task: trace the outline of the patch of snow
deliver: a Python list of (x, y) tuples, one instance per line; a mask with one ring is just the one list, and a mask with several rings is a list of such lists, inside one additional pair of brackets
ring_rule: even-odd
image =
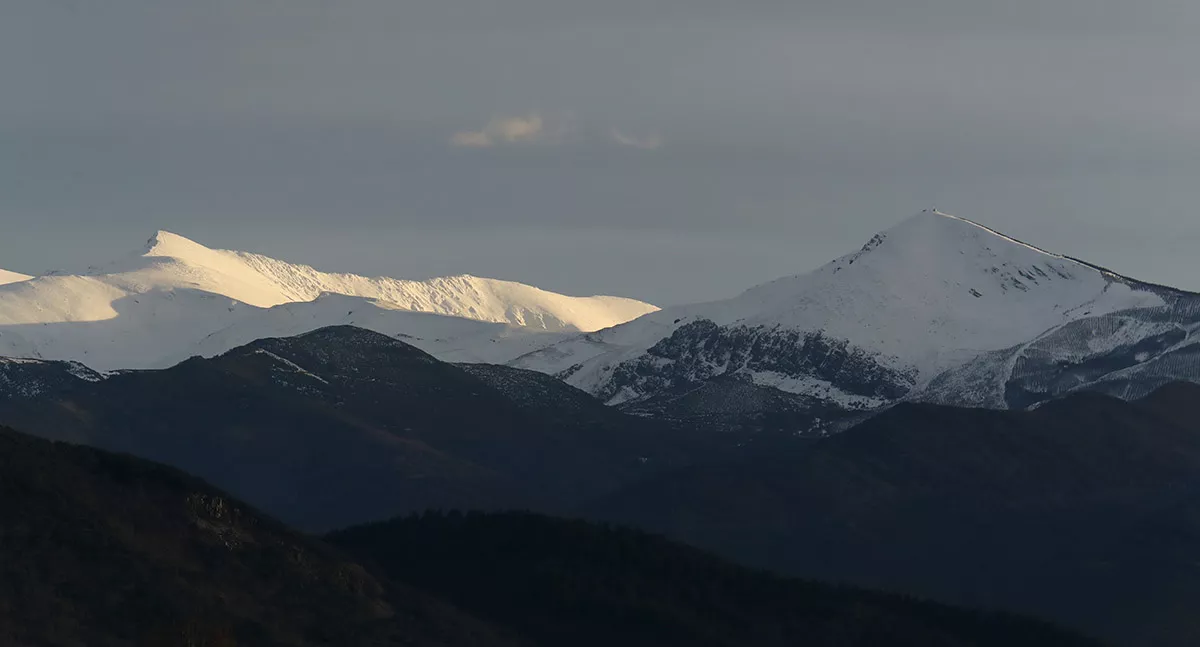
[(71, 375), (81, 380), (91, 382), (98, 382), (104, 379), (105, 376), (77, 362), (69, 362), (68, 371)]
[(742, 371), (738, 373), (748, 375), (752, 382), (759, 386), (772, 387), (784, 392), (807, 395), (835, 403), (846, 409), (869, 409), (884, 405), (888, 400), (876, 397), (863, 396), (845, 392), (831, 382), (810, 376), (796, 377), (770, 371)]
[(1091, 335), (1086, 340), (1086, 353), (1081, 350), (1073, 357), (1062, 358), (1077, 361), (1089, 355), (1110, 352), (1118, 348), (1135, 343), (1142, 339), (1162, 334), (1177, 328), (1175, 324), (1169, 322), (1149, 321), (1130, 316), (1125, 317), (1117, 316), (1101, 320), (1107, 325), (1103, 328), (1096, 328), (1090, 331)]
[(309, 377), (324, 384), (330, 384), (327, 380), (303, 368), (291, 361), (285, 358), (264, 349), (255, 349), (255, 354), (262, 354), (268, 356), (296, 373)]

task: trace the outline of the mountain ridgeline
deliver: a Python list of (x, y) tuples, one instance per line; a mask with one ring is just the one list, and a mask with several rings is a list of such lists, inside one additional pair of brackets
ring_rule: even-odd
[(14, 274), (0, 281), (0, 356), (77, 362), (99, 371), (166, 368), (193, 356), (214, 357), (262, 338), (294, 336), (337, 324), (366, 328), (407, 342), (446, 362), (502, 364), (549, 374), (631, 413), (720, 430), (780, 429), (821, 435), (902, 400), (995, 408), (1026, 408), (1073, 391), (1093, 390), (1132, 400), (1175, 380), (1200, 380), (1195, 331), (1200, 327), (1200, 295), (1121, 276), (1100, 266), (1048, 252), (968, 220), (928, 210), (872, 237), (864, 246), (806, 274), (781, 278), (752, 288), (731, 299), (665, 308), (618, 297), (570, 297), (511, 282), (461, 276), (418, 281), (328, 273), (251, 253), (210, 249), (174, 234), (159, 231), (139, 254), (82, 272), (30, 277)]
[[(78, 442), (171, 464), (202, 477), (303, 530), (324, 530), (427, 508), (501, 509), (518, 507), (561, 513), (648, 474), (697, 461), (735, 443), (732, 439), (694, 433), (621, 413), (548, 376), (503, 367), (468, 370), (441, 362), (402, 341), (356, 327), (334, 327), (287, 339), (262, 339), (213, 359), (195, 358), (166, 370), (125, 372), (97, 381), (73, 377), (77, 367), (64, 363), (28, 364), (48, 373), (56, 370), (64, 387), (0, 400), (0, 422), (48, 438)], [(547, 386), (537, 399), (516, 400), (504, 393), (524, 392), (538, 382)]]

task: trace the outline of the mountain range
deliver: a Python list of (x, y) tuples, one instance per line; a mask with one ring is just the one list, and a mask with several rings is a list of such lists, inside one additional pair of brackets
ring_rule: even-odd
[(158, 232), (140, 254), (78, 275), (12, 276), (0, 288), (0, 357), (75, 361), (100, 375), (125, 369), (166, 368), (193, 356), (213, 357), (258, 339), (297, 335), (334, 324), (367, 328), (407, 342), (445, 361), (504, 365), (547, 373), (629, 413), (711, 428), (779, 429), (799, 433), (829, 433), (902, 400), (997, 408), (1026, 408), (1075, 390), (1098, 390), (1122, 398), (1138, 398), (1171, 381), (1200, 379), (1195, 331), (1200, 325), (1200, 295), (1130, 279), (1093, 264), (1045, 251), (967, 220), (927, 210), (878, 235), (861, 248), (807, 274), (773, 280), (727, 300), (665, 308), (616, 297), (566, 297), (521, 284), (466, 276), (414, 281), (327, 273), (249, 253), (213, 250), (173, 234)]
[[(466, 277), (414, 281), (329, 274), (252, 254), (214, 250), (160, 231), (141, 254), (78, 274), (7, 275), (0, 289), (0, 423), (33, 435), (132, 455), (181, 469), (303, 532), (317, 533), (431, 509), (524, 510), (635, 526), (779, 573), (1042, 617), (1123, 645), (1182, 647), (1200, 641), (1193, 610), (1200, 601), (1194, 546), (1200, 544), (1200, 385), (1200, 295), (1128, 278), (1097, 265), (1045, 251), (961, 218), (927, 210), (814, 272), (759, 285), (729, 300), (661, 309), (625, 298), (561, 296), (515, 283)], [(697, 625), (717, 644), (736, 644), (737, 628), (763, 623), (762, 645), (804, 624), (780, 615), (758, 616), (727, 597), (681, 599), (650, 572), (635, 572), (620, 590), (654, 592), (648, 607), (612, 603), (587, 557), (544, 548), (599, 597), (548, 609), (544, 593), (581, 594), (558, 580), (539, 580), (518, 609), (475, 594), (515, 577), (481, 563), (469, 578), (459, 568), (486, 537), (503, 542), (583, 532), (539, 517), (400, 519), (328, 538), (363, 564), (373, 580), (339, 577), (358, 593), (384, 590), (399, 574), (422, 575), (417, 587), (466, 610), (463, 621), (503, 645), (512, 632), (533, 644), (580, 643), (570, 626), (531, 619), (603, 608), (608, 617), (655, 617), (651, 629), (693, 645)], [(129, 555), (129, 518), (97, 532), (97, 501), (67, 491), (79, 469), (47, 467), (45, 480), (26, 470), (13, 488), (91, 507), (52, 520), (56, 532), (82, 546), (96, 532)], [(656, 555), (652, 540), (615, 535), (594, 559), (635, 545)], [(338, 602), (349, 609), (381, 608), (395, 598), (374, 593)], [(294, 611), (238, 620), (272, 632)], [(184, 533), (167, 553), (190, 555), (197, 537)], [(430, 547), (443, 539), (471, 549), (443, 554)], [(234, 562), (236, 581), (263, 565)], [(15, 602), (0, 600), (0, 619), (17, 616)], [(80, 449), (60, 455), (109, 464)], [(273, 534), (271, 546), (294, 545), (293, 535)], [(822, 624), (834, 645), (846, 627)], [(421, 547), (402, 558), (380, 547)], [(450, 579), (427, 570), (437, 555)], [(212, 559), (210, 536), (194, 560)], [(530, 554), (527, 569), (554, 569)], [(356, 631), (330, 620), (321, 631)], [(7, 449), (21, 460), (24, 439)]]

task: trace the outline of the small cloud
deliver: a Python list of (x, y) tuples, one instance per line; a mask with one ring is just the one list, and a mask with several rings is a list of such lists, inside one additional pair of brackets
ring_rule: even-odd
[(493, 145), (493, 141), (485, 131), (465, 131), (456, 133), (451, 137), (451, 144), (455, 146), (464, 147), (488, 147)]
[(663, 144), (662, 138), (656, 134), (652, 134), (641, 137), (626, 134), (615, 128), (610, 131), (612, 138), (618, 145), (636, 148), (644, 150), (654, 150), (660, 148)]
[(543, 120), (538, 114), (532, 114), (527, 116), (505, 117), (493, 118), (482, 130), (474, 131), (464, 131), (456, 133), (451, 137), (451, 145), (465, 147), (488, 147), (500, 144), (510, 144), (534, 142), (540, 140), (545, 133)]

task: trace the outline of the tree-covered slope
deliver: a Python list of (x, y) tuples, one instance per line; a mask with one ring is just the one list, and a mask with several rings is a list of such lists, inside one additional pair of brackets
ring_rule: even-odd
[(529, 637), (536, 645), (590, 647), (628, 646), (755, 647), (807, 645), (813, 647), (936, 647), (1085, 646), (1098, 644), (1036, 620), (960, 610), (903, 597), (780, 578), (730, 564), (702, 551), (637, 531), (521, 513), (413, 516), (332, 533), (328, 540), (383, 572), (437, 592), (462, 608)]

